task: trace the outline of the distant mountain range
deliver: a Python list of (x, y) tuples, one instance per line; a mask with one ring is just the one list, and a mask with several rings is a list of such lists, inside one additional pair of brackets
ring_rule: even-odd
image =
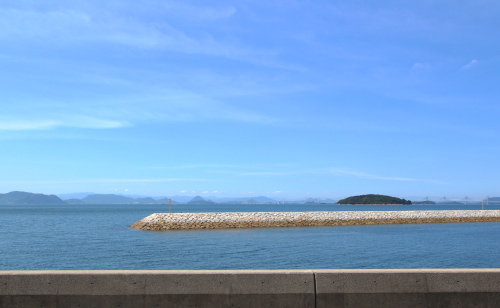
[[(242, 204), (255, 204), (278, 203), (278, 201), (264, 196), (229, 198), (222, 198), (210, 196), (206, 197), (196, 196), (174, 196), (168, 197), (164, 196), (158, 197), (132, 195), (102, 194), (97, 194), (89, 192), (54, 195), (48, 195), (17, 191), (13, 191), (5, 194), (0, 194), (0, 204), (31, 204), (35, 205), (48, 204), (56, 205), (59, 204), (168, 204), (170, 199), (175, 204), (210, 204), (219, 203)], [(289, 201), (285, 203), (318, 203), (333, 204), (338, 203), (334, 200), (330, 199), (313, 200), (315, 199), (306, 199), (308, 200)], [(500, 197), (490, 197), (488, 201), (495, 202), (500, 202)], [(418, 202), (414, 202), (414, 204), (431, 204), (436, 203), (429, 201), (422, 201)], [(461, 202), (454, 201), (447, 204), (461, 204)], [(437, 204), (445, 204), (441, 202)]]
[[(264, 196), (241, 198), (225, 198), (209, 197), (203, 198), (199, 196), (191, 197), (193, 196), (151, 197), (143, 196), (139, 197), (110, 194), (74, 193), (76, 194), (65, 194), (59, 195), (63, 200), (70, 204), (167, 204), (171, 199), (173, 204), (174, 203), (200, 204), (201, 203), (207, 204), (214, 203), (273, 203), (278, 201)], [(81, 198), (74, 198), (77, 196), (84, 196)]]
[(80, 199), (70, 199), (64, 200), (68, 203), (99, 204), (167, 204), (171, 199), (173, 203), (202, 204), (225, 203), (272, 203), (276, 201), (267, 197), (262, 196), (246, 198), (213, 198), (211, 197), (205, 198), (198, 196), (193, 197), (191, 196), (177, 196), (156, 198), (150, 197), (143, 197), (135, 198), (128, 196), (109, 194), (92, 194)]
[(112, 194), (75, 193), (71, 194), (62, 194), (58, 196), (54, 195), (37, 194), (26, 192), (15, 191), (4, 194), (0, 194), (0, 204), (31, 204), (35, 205), (48, 204), (54, 205), (61, 204), (168, 204), (170, 199), (172, 203), (201, 204), (230, 203), (273, 203), (277, 201), (263, 196), (244, 198), (214, 198), (214, 200), (197, 196), (193, 197), (187, 196), (159, 197), (145, 197), (147, 196), (136, 197)]

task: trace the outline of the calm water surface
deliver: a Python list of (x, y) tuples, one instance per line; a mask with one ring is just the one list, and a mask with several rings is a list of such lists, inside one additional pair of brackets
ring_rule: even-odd
[[(271, 269), (372, 268), (500, 268), (500, 223), (478, 223), (320, 227), (253, 229), (199, 230), (155, 232), (136, 231), (128, 226), (153, 212), (167, 212), (166, 206), (156, 205), (80, 205), (28, 206), (0, 205), (0, 270), (89, 269)], [(174, 205), (172, 212), (215, 212), (381, 210), (405, 210), (480, 209), (481, 205), (380, 206), (298, 205), (219, 205), (212, 206)], [(491, 205), (486, 209), (500, 209), (500, 205)]]

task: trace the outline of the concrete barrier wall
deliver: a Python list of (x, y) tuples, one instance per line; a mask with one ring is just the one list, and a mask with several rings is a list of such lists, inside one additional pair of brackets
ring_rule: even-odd
[(490, 307), (498, 307), (500, 300), (500, 269), (449, 269), (435, 270), (419, 269), (417, 270), (246, 270), (212, 271), (0, 271), (0, 307)]
[(414, 270), (350, 270), (346, 271), (332, 270), (315, 270), (316, 290), (316, 307), (466, 307), (500, 307), (500, 269), (445, 269), (439, 270), (418, 269)]

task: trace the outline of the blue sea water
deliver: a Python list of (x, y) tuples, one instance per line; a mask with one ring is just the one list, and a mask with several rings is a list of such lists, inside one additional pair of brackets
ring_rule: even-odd
[[(154, 212), (167, 212), (166, 206), (158, 205), (54, 205), (50, 206), (0, 205), (0, 270), (97, 269), (327, 269), (372, 268), (500, 268), (500, 223), (475, 223), (318, 227), (253, 229), (199, 230), (152, 232), (140, 231), (129, 228), (131, 224)], [(171, 212), (239, 212), (262, 211), (330, 211), (353, 210), (409, 210), (480, 209), (482, 205), (356, 206), (324, 205), (224, 205), (218, 204), (212, 206), (174, 205)], [(500, 205), (490, 205), (486, 209), (500, 209)]]

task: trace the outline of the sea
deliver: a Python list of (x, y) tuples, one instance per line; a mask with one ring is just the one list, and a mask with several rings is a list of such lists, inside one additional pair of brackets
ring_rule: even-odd
[[(110, 205), (88, 205), (0, 205), (0, 270), (93, 270), (110, 269), (156, 270), (205, 269), (209, 270), (230, 269), (333, 269), (438, 268), (500, 268), (500, 222), (397, 225), (343, 226), (247, 229), (197, 230), (151, 232), (135, 230), (128, 226), (153, 213), (168, 212), (167, 205), (138, 204)], [(184, 204), (171, 206), (171, 212), (258, 212), (291, 211), (442, 210), (480, 210), (482, 205), (376, 205), (364, 206), (324, 204), (270, 204), (248, 205), (235, 204), (191, 205)], [(485, 205), (486, 209), (500, 209), (498, 205)]]

